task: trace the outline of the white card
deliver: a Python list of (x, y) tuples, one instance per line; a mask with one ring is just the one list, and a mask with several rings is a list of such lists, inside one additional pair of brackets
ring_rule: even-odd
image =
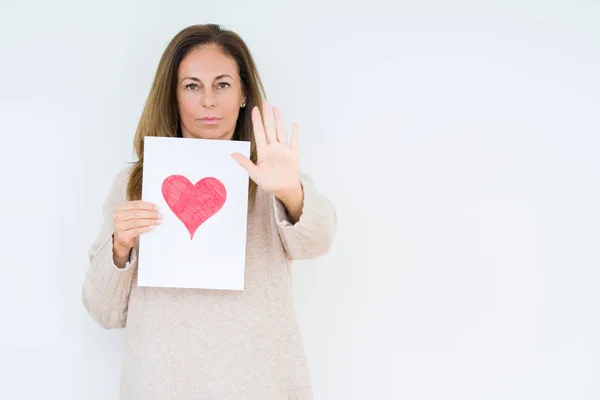
[(243, 290), (246, 253), (247, 215), (249, 177), (246, 171), (230, 156), (236, 151), (249, 158), (250, 142), (223, 140), (153, 137), (146, 137), (144, 145), (144, 159), (142, 200), (158, 204), (163, 221), (151, 231), (139, 236), (138, 273), (138, 286), (236, 290)]

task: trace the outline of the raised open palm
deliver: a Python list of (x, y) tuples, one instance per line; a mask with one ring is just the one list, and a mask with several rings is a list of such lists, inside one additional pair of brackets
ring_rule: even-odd
[(259, 187), (268, 192), (278, 194), (296, 190), (300, 187), (300, 167), (298, 143), (298, 125), (293, 122), (291, 136), (289, 143), (280, 110), (276, 107), (272, 109), (268, 102), (263, 102), (264, 125), (258, 107), (254, 107), (252, 111), (252, 118), (257, 151), (257, 163), (255, 164), (245, 156), (237, 153), (232, 155), (237, 162), (247, 171), (250, 177)]

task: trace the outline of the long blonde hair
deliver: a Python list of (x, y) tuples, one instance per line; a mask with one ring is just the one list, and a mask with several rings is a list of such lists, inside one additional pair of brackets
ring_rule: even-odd
[[(266, 97), (265, 91), (254, 60), (247, 46), (240, 36), (234, 32), (226, 30), (215, 24), (189, 26), (178, 33), (167, 46), (159, 62), (153, 83), (134, 136), (134, 148), (138, 159), (131, 170), (127, 190), (127, 200), (141, 200), (144, 153), (144, 138), (148, 136), (171, 137), (182, 137), (176, 91), (178, 67), (181, 62), (192, 49), (208, 45), (216, 45), (226, 54), (236, 60), (246, 100), (246, 106), (240, 110), (232, 140), (251, 141), (250, 158), (255, 163), (257, 156), (252, 124), (251, 110), (256, 106), (260, 106)], [(249, 207), (253, 202), (256, 192), (256, 184), (249, 178)]]

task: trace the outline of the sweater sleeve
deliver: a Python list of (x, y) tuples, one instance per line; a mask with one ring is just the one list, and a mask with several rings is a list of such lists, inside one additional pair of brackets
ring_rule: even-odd
[(129, 167), (118, 174), (103, 205), (103, 222), (99, 232), (88, 252), (89, 264), (84, 279), (82, 290), (82, 301), (85, 309), (98, 324), (106, 329), (125, 328), (128, 303), (132, 280), (137, 258), (135, 247), (131, 252), (129, 261), (124, 268), (118, 268), (113, 261), (113, 215), (117, 205), (124, 200), (127, 183)]
[(311, 259), (325, 255), (331, 247), (337, 227), (337, 213), (332, 203), (322, 194), (318, 192), (310, 176), (306, 174), (301, 174), (301, 181), (304, 196), (302, 212), (299, 219), (296, 223), (292, 223), (286, 208), (280, 200), (273, 196), (274, 208), (276, 225), (285, 250), (290, 259)]

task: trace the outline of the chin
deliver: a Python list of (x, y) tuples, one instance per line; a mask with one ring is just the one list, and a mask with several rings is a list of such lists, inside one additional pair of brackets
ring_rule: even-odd
[(193, 129), (183, 129), (188, 132), (182, 136), (187, 137), (203, 139), (225, 140), (229, 140), (232, 138), (235, 128), (235, 126), (230, 129), (227, 129), (220, 123), (212, 125), (200, 124), (194, 124), (190, 126)]
[(191, 137), (203, 139), (222, 140), (230, 140), (232, 135), (226, 132), (218, 131), (220, 130), (204, 130), (200, 132), (193, 132)]

